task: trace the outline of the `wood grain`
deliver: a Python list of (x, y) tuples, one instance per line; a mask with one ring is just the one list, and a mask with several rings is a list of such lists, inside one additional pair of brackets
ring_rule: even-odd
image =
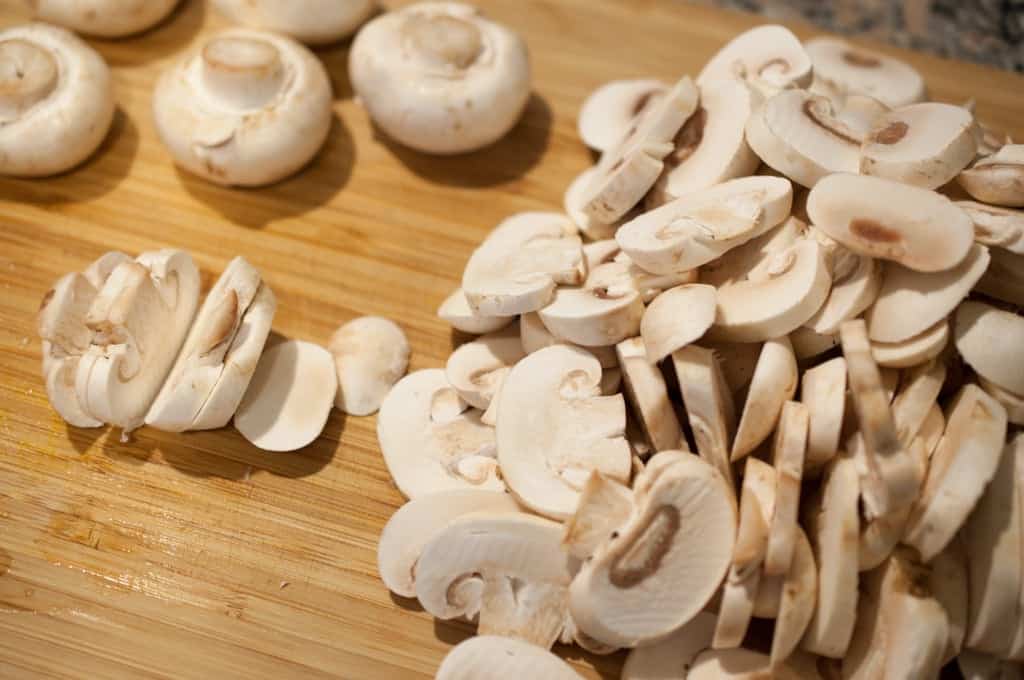
[[(224, 22), (197, 0), (189, 0), (163, 26), (137, 39), (93, 43), (114, 67), (120, 109), (114, 130), (99, 152), (76, 172), (44, 181), (0, 181), (0, 677), (146, 678), (319, 677), (370, 678), (430, 677), (449, 646), (469, 634), (466, 626), (435, 622), (413, 603), (393, 600), (376, 576), (375, 545), (382, 525), (403, 500), (386, 473), (376, 445), (375, 419), (333, 415), (321, 439), (299, 454), (259, 453), (232, 430), (174, 436), (145, 428), (123, 445), (114, 432), (68, 429), (45, 402), (34, 321), (39, 300), (54, 280), (113, 248), (132, 253), (168, 246), (189, 248), (202, 267), (207, 286), (233, 256), (242, 254), (260, 268), (280, 299), (274, 329), (284, 335), (323, 343), (340, 323), (364, 313), (388, 316), (404, 325), (414, 349), (412, 369), (442, 365), (457, 339), (433, 312), (458, 279), (467, 256), (492, 226), (511, 212), (559, 208), (565, 185), (592, 160), (575, 135), (575, 113), (588, 90), (608, 79), (649, 74), (666, 78), (696, 72), (713, 51), (756, 19), (663, 0), (495, 0), (481, 3), (490, 15), (521, 30), (531, 46), (536, 93), (515, 133), (487, 151), (457, 158), (430, 158), (398, 148), (377, 136), (347, 83), (345, 44), (320, 51), (334, 81), (337, 117), (326, 149), (297, 177), (260, 191), (215, 188), (175, 170), (156, 139), (149, 113), (150, 86), (177, 52)], [(936, 98), (958, 102), (973, 95), (983, 120), (1024, 139), (1024, 78), (975, 66), (889, 50), (922, 69)], [(616, 677), (623, 655), (600, 658), (561, 648), (588, 677)], [(20, 4), (2, 0), (0, 26), (28, 18)]]

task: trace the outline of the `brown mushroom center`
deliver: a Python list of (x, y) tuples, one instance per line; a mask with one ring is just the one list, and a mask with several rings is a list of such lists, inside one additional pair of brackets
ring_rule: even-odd
[(51, 52), (33, 43), (18, 38), (0, 42), (0, 122), (12, 121), (32, 106), (49, 96), (56, 87), (58, 80), (58, 69), (57, 64)]
[(904, 121), (893, 121), (873, 134), (873, 139), (875, 143), (886, 145), (892, 145), (897, 143), (903, 139), (909, 130), (909, 126)]
[(671, 547), (680, 526), (680, 513), (674, 505), (663, 505), (654, 512), (643, 529), (624, 540), (624, 544), (610, 563), (609, 579), (614, 586), (623, 589), (635, 587), (657, 572), (663, 559)]
[(848, 50), (842, 53), (841, 57), (843, 61), (850, 65), (855, 67), (872, 69), (881, 67), (882, 63), (880, 59), (870, 55)]
[(404, 30), (409, 45), (424, 59), (432, 65), (461, 70), (467, 69), (478, 60), (484, 49), (483, 37), (478, 27), (470, 21), (447, 15), (429, 16), (413, 15), (405, 25)]
[(901, 233), (897, 230), (888, 227), (875, 220), (867, 218), (856, 218), (850, 221), (849, 229), (852, 234), (860, 239), (874, 243), (887, 244), (892, 244), (899, 243), (902, 239)]
[(212, 39), (202, 50), (202, 73), (205, 85), (214, 96), (231, 106), (243, 109), (253, 109), (265, 107), (275, 99), (284, 85), (285, 71), (279, 50), (270, 42), (256, 38), (229, 36)]
[(811, 97), (805, 101), (802, 108), (804, 115), (814, 123), (829, 133), (842, 141), (860, 147), (860, 141), (854, 133), (845, 125), (835, 118), (830, 104), (825, 97)]

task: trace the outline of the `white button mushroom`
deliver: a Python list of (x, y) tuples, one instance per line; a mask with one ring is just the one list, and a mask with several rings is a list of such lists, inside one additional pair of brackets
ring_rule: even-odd
[(377, 6), (376, 0), (213, 0), (217, 10), (233, 22), (254, 28), (286, 34), (306, 44), (317, 45), (332, 43), (349, 36), (372, 15)]
[(184, 168), (212, 182), (225, 185), (254, 186), (267, 185), (293, 174), (312, 159), (328, 136), (332, 118), (331, 84), (322, 63), (305, 47), (286, 37), (271, 33), (234, 28), (211, 37), (162, 75), (154, 91), (153, 108), (157, 131), (176, 162)]
[(475, 408), (486, 411), (499, 391), (509, 371), (526, 353), (523, 349), (518, 326), (513, 326), (497, 332), (482, 336), (476, 340), (462, 345), (451, 354), (446, 365), (446, 376), (450, 384), (469, 405)]
[(59, 25), (82, 34), (104, 38), (119, 38), (146, 31), (167, 17), (177, 5), (180, 0), (30, 0), (31, 4), (38, 19)]
[(392, 387), (405, 373), (408, 367), (410, 349), (407, 338), (401, 328), (392, 321), (379, 317), (360, 317), (345, 324), (338, 329), (329, 341), (328, 349), (334, 357), (339, 387), (335, 405), (344, 412), (352, 415), (363, 416), (376, 412)]
[(585, 347), (603, 347), (613, 345), (628, 337), (635, 336), (639, 331), (644, 309), (643, 302), (628, 271), (628, 266), (618, 262), (611, 262), (599, 266), (590, 272), (584, 284), (579, 287), (560, 287), (556, 289), (551, 303), (539, 310), (538, 314), (544, 325), (556, 336)]
[(112, 78), (106, 63), (97, 52), (68, 31), (44, 24), (27, 24), (0, 31), (0, 175), (39, 177), (60, 173), (80, 164), (98, 148), (111, 126), (115, 109)]
[(965, 362), (981, 376), (1009, 392), (1024, 395), (1024, 317), (980, 302), (966, 301), (956, 311), (954, 325), (956, 347)]
[(354, 39), (349, 58), (349, 72), (353, 87), (375, 123), (400, 144), (428, 153), (451, 154), (484, 148), (509, 132), (519, 119), (527, 103), (530, 89), (530, 68), (526, 47), (520, 37), (507, 27), (484, 18), (473, 6), (456, 2), (422, 2), (382, 15), (369, 22)]
[(818, 470), (835, 457), (838, 451), (846, 404), (846, 383), (847, 369), (845, 360), (841, 357), (837, 357), (807, 370), (803, 373), (800, 391), (802, 403), (807, 407), (809, 414), (809, 427), (805, 466), (806, 470)]

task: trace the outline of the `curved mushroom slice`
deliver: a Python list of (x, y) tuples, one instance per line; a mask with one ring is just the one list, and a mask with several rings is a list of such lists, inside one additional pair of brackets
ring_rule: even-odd
[(773, 665), (769, 657), (760, 653), (743, 648), (717, 650), (707, 650), (698, 655), (686, 676), (686, 680), (757, 680), (761, 678), (771, 678), (775, 680), (796, 680), (801, 676), (785, 664)]
[(558, 345), (578, 348), (590, 353), (596, 357), (603, 368), (613, 368), (619, 366), (614, 346), (600, 347), (588, 347), (584, 348), (557, 337), (545, 326), (540, 317), (535, 311), (521, 315), (519, 325), (521, 342), (524, 349), (529, 355), (545, 348)]
[(731, 488), (715, 469), (695, 456), (684, 454), (670, 454), (671, 463), (660, 470), (644, 494), (637, 494), (637, 510), (625, 526), (599, 548), (591, 560), (585, 562), (569, 588), (569, 603), (573, 618), (586, 634), (606, 644), (632, 646), (662, 637), (694, 618), (705, 606), (720, 584), (729, 566), (736, 528), (736, 509)]
[(825, 178), (813, 188), (808, 199), (807, 209), (813, 223), (831, 237), (856, 253), (894, 261), (918, 272), (936, 272), (952, 268), (963, 262), (968, 255), (974, 239), (973, 223), (967, 215), (946, 197), (935, 192), (882, 178), (848, 174), (837, 174)]
[[(851, 130), (854, 138), (864, 140), (868, 138), (878, 119), (892, 110), (891, 108), (876, 98), (864, 94), (848, 93), (836, 96), (826, 92), (819, 92), (817, 87), (812, 87), (811, 92), (823, 94), (831, 100), (836, 109), (836, 117)], [(818, 85), (821, 81), (817, 78), (814, 85)]]
[(510, 513), (521, 512), (520, 508), (508, 493), (477, 489), (453, 489), (424, 495), (406, 503), (393, 514), (382, 530), (377, 550), (379, 575), (390, 591), (402, 597), (411, 598), (416, 596), (415, 584), (417, 563), (424, 546), (453, 520), (472, 513)]
[(872, 341), (871, 346), (871, 353), (874, 360), (882, 367), (895, 369), (900, 368), (908, 368), (920, 365), (939, 356), (948, 344), (950, 334), (948, 320), (943, 318), (933, 326), (905, 340), (891, 343)]
[(945, 547), (964, 523), (995, 473), (1002, 451), (1007, 428), (1006, 413), (1002, 406), (975, 385), (966, 385), (957, 396), (948, 418), (945, 434), (934, 453), (920, 497), (915, 502), (903, 541), (917, 549), (926, 563)]
[(945, 271), (928, 273), (918, 272), (896, 264), (887, 264), (881, 290), (874, 304), (865, 315), (872, 342), (899, 343), (923, 334), (951, 314), (984, 274), (991, 260), (988, 248), (975, 244), (970, 249), (966, 258), (953, 268)]
[(1024, 211), (992, 206), (972, 201), (956, 201), (956, 205), (962, 209), (973, 221), (975, 241), (984, 245), (1002, 248), (1019, 255), (1024, 255)]
[(924, 102), (906, 106), (884, 114), (877, 119), (861, 150), (860, 173), (877, 176), (928, 189), (936, 189), (950, 182), (975, 159), (977, 148), (974, 117), (971, 113), (959, 106), (935, 102)]
[(384, 399), (397, 381), (405, 374), (408, 367), (410, 352), (408, 340), (400, 327), (390, 320), (380, 317), (361, 317), (344, 324), (333, 335), (328, 345), (328, 349), (334, 357), (339, 386), (335, 405), (345, 413), (360, 416), (369, 415), (377, 411)]
[(805, 465), (806, 470), (817, 470), (834, 458), (838, 451), (841, 431), (845, 412), (847, 372), (846, 360), (841, 357), (837, 357), (804, 372), (801, 381), (801, 401), (808, 410), (809, 424)]
[(1024, 676), (1024, 672), (1019, 664), (1009, 661), (1001, 660), (994, 656), (964, 648), (957, 658), (958, 667), (965, 680), (1021, 680)]
[(753, 569), (741, 574), (734, 563), (729, 569), (721, 588), (718, 607), (718, 616), (712, 645), (712, 649), (725, 649), (738, 648), (746, 635), (752, 617), (760, 581), (762, 577), (761, 570)]
[(760, 582), (755, 602), (753, 615), (758, 618), (773, 619), (777, 617), (780, 610), (783, 584), (785, 579), (781, 576), (763, 576)]
[(716, 624), (715, 616), (706, 612), (699, 612), (695, 617), (665, 638), (648, 644), (641, 645), (630, 651), (622, 670), (621, 680), (675, 680), (679, 678), (685, 679), (689, 670), (698, 654), (710, 647)]
[(750, 384), (760, 356), (762, 343), (746, 343), (714, 342), (706, 345), (715, 355), (729, 390), (735, 396), (746, 392)]
[(789, 339), (784, 335), (779, 338), (768, 340), (764, 343), (752, 378), (731, 450), (731, 461), (737, 461), (755, 450), (776, 428), (785, 403), (795, 395), (799, 379), (796, 359)]
[(610, 535), (621, 528), (629, 519), (634, 509), (634, 496), (629, 487), (610, 479), (595, 470), (582, 489), (575, 513), (564, 522), (563, 548), (572, 555), (581, 560), (589, 558)]
[(520, 680), (524, 678), (543, 678), (547, 680), (581, 680), (582, 676), (578, 674), (565, 662), (554, 654), (533, 644), (512, 638), (495, 635), (482, 635), (466, 639), (450, 650), (438, 669), (435, 680), (476, 680), (484, 677), (493, 680)]
[(912, 67), (904, 62), (882, 54), (857, 47), (837, 38), (820, 37), (808, 41), (804, 46), (812, 61), (815, 77), (830, 81), (844, 91), (869, 95), (881, 101), (890, 107), (898, 107), (925, 100), (925, 84), (919, 73)]
[(856, 254), (839, 245), (832, 257), (832, 284), (829, 296), (820, 309), (808, 320), (806, 325), (818, 334), (831, 335), (838, 333), (839, 325), (843, 322), (857, 317), (874, 303), (880, 291), (883, 279), (883, 270), (880, 262), (872, 257)]
[(768, 545), (764, 563), (764, 573), (769, 576), (782, 575), (790, 571), (798, 529), (797, 525), (801, 486), (808, 431), (808, 409), (798, 402), (786, 401), (783, 407), (773, 445), (773, 466), (775, 470), (776, 488), (774, 510), (771, 516)]
[(673, 352), (699, 339), (711, 326), (715, 318), (715, 287), (703, 284), (690, 284), (672, 288), (656, 297), (644, 311), (640, 326), (640, 331), (648, 360), (651, 364), (659, 362)]
[(945, 417), (942, 410), (937, 403), (931, 409), (921, 427), (918, 435), (921, 439), (929, 459), (930, 460), (936, 449), (944, 433), (946, 424)]
[(504, 382), (496, 430), (498, 458), (503, 478), (517, 498), (535, 512), (563, 520), (574, 514), (580, 492), (591, 472), (595, 470), (624, 483), (628, 482), (631, 466), (630, 447), (624, 436), (626, 412), (623, 395), (599, 396), (601, 368), (594, 356), (580, 350), (558, 345), (538, 351), (521, 360), (509, 373)]
[(629, 275), (627, 266), (617, 262), (611, 262), (599, 266), (589, 273), (583, 287), (560, 287), (555, 290), (552, 302), (538, 311), (541, 321), (556, 336), (585, 347), (594, 346), (603, 347), (613, 345), (629, 337), (637, 335), (644, 312), (643, 302)]
[(816, 358), (828, 352), (839, 345), (839, 334), (831, 335), (819, 334), (803, 325), (790, 333), (789, 337), (798, 361), (803, 362)]
[(904, 374), (903, 382), (892, 404), (892, 414), (898, 440), (905, 446), (918, 436), (936, 404), (947, 375), (947, 367), (943, 361), (930, 361)]
[(655, 452), (666, 450), (688, 450), (687, 444), (674, 409), (669, 397), (663, 375), (657, 365), (650, 361), (641, 338), (631, 338), (618, 343), (616, 350), (624, 381), (626, 394), (642, 426), (646, 438)]
[(979, 160), (971, 167), (961, 173), (958, 177), (959, 184), (974, 198), (985, 203), (1007, 207), (1024, 207), (1024, 144), (1007, 144), (994, 153)]
[(789, 658), (802, 638), (814, 613), (818, 586), (818, 575), (813, 553), (809, 542), (803, 530), (797, 527), (792, 562), (783, 582), (780, 603), (771, 648), (771, 665), (777, 667)]
[(1010, 392), (978, 375), (978, 381), (979, 385), (982, 389), (1001, 404), (1006, 410), (1009, 422), (1015, 425), (1024, 425), (1024, 397)]
[(991, 261), (984, 274), (975, 286), (975, 290), (989, 296), (1016, 306), (1024, 307), (1024, 256), (999, 248), (992, 248), (989, 252)]
[(702, 86), (714, 81), (736, 78), (744, 79), (763, 93), (770, 93), (792, 87), (802, 88), (810, 85), (812, 76), (811, 59), (795, 35), (788, 29), (779, 25), (764, 25), (749, 30), (735, 37), (712, 57), (702, 70), (696, 82)]
[(599, 87), (588, 95), (581, 107), (578, 116), (577, 129), (581, 139), (590, 148), (600, 152), (610, 151), (629, 131), (630, 126), (647, 113), (652, 110), (668, 89), (667, 84), (655, 79), (629, 79), (612, 81)]
[(955, 537), (953, 541), (929, 563), (930, 571), (928, 582), (928, 587), (945, 612), (949, 626), (949, 638), (943, 663), (951, 662), (962, 650), (968, 619), (968, 583), (967, 558), (960, 539)]
[(956, 347), (966, 363), (988, 381), (1014, 394), (1024, 394), (1024, 318), (1017, 314), (1001, 310), (982, 302), (968, 301), (960, 305), (955, 314), (954, 327)]
[(437, 311), (437, 316), (446, 321), (454, 328), (459, 331), (472, 334), (483, 334), (498, 331), (505, 327), (515, 319), (515, 315), (505, 316), (491, 316), (479, 314), (472, 309), (464, 293), (461, 288), (457, 288), (442, 302)]
[(693, 433), (696, 446), (702, 458), (712, 464), (731, 486), (733, 480), (729, 452), (733, 434), (735, 430), (735, 410), (731, 396), (713, 351), (694, 345), (689, 345), (672, 353), (672, 361), (683, 398), (686, 414)]
[(570, 183), (565, 192), (563, 200), (563, 209), (584, 236), (594, 241), (613, 238), (618, 228), (629, 215), (609, 223), (596, 220), (589, 216), (584, 210), (586, 204), (588, 188), (599, 172), (598, 167), (594, 166), (583, 171)]
[(475, 341), (462, 345), (451, 354), (447, 362), (445, 373), (448, 381), (464, 401), (474, 408), (486, 410), (499, 390), (509, 370), (526, 355), (521, 343), (519, 327), (513, 326), (498, 332), (482, 336)]
[(700, 267), (700, 282), (717, 287), (727, 284), (746, 280), (752, 272), (758, 272), (764, 267), (764, 262), (779, 252), (791, 246), (807, 234), (808, 225), (797, 217), (791, 216), (780, 224), (739, 246), (728, 251), (718, 258)]
[(599, 266), (617, 260), (621, 250), (614, 238), (608, 236), (608, 238), (585, 243), (582, 247), (583, 256), (587, 272), (591, 272)]
[(501, 491), (506, 487), (497, 475), (495, 429), (481, 424), (479, 411), (470, 410), (447, 381), (444, 371), (440, 369), (428, 369), (411, 373), (397, 383), (382, 404), (377, 421), (377, 431), (380, 448), (389, 472), (399, 490), (409, 499), (436, 491), (467, 488)]
[(580, 239), (575, 226), (564, 216), (558, 213), (526, 212), (507, 218), (496, 227), (470, 257), (463, 275), (462, 288), (470, 307), (475, 313), (487, 316), (506, 316), (538, 310), (553, 299), (556, 284), (577, 285), (585, 278)]

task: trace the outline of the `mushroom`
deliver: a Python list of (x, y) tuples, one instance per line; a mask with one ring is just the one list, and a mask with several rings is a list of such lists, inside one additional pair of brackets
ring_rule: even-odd
[(773, 666), (769, 657), (757, 652), (743, 648), (717, 650), (707, 650), (698, 655), (686, 676), (687, 680), (757, 680), (761, 678), (771, 678), (775, 680), (796, 680), (802, 677), (785, 664)]
[[(1024, 513), (1024, 500), (1020, 496), (1024, 488), (1024, 437), (1019, 432), (1008, 441), (1003, 454), (1004, 458), (1012, 457), (1014, 460), (1012, 464), (1015, 474), (1015, 484), (1018, 496), (1016, 500), (1020, 512)], [(1024, 618), (1020, 617), (1021, 608), (1024, 603), (1024, 574), (1021, 574), (1022, 587), (1019, 591), (1017, 606), (1018, 619), (1016, 627), (1012, 635), (1008, 658), (1018, 661), (1024, 660)], [(1020, 525), (1022, 550), (1024, 550), (1024, 514), (1017, 519)], [(1024, 567), (1024, 552), (1019, 558)], [(1009, 462), (1003, 461), (1003, 465), (1011, 465)]]
[(701, 86), (714, 81), (733, 78), (744, 79), (763, 93), (768, 94), (791, 87), (801, 88), (810, 85), (812, 77), (812, 66), (810, 58), (794, 34), (788, 29), (779, 25), (762, 25), (742, 33), (734, 38), (716, 53), (703, 68), (697, 80)]
[(949, 270), (929, 273), (919, 272), (894, 264), (886, 264), (882, 287), (874, 304), (865, 315), (871, 340), (875, 342), (898, 343), (906, 341), (926, 333), (952, 313), (984, 274), (991, 259), (988, 248), (976, 244), (971, 246), (968, 255), (960, 264)]
[(881, 287), (883, 278), (883, 270), (880, 262), (872, 257), (858, 254), (838, 245), (831, 257), (832, 286), (828, 298), (819, 310), (805, 324), (814, 332), (824, 335), (836, 335), (841, 323), (857, 317), (875, 302)]
[(1024, 318), (1012, 312), (1004, 311), (985, 303), (973, 301), (966, 301), (957, 308), (954, 321), (954, 331), (956, 348), (967, 364), (988, 381), (1011, 393), (1024, 395)]
[(437, 316), (446, 321), (454, 328), (459, 331), (477, 335), (495, 332), (507, 326), (515, 319), (515, 315), (503, 316), (491, 316), (479, 314), (472, 309), (464, 293), (461, 288), (456, 288), (441, 304), (437, 311)]
[(327, 137), (333, 116), (331, 86), (324, 66), (310, 50), (283, 35), (246, 29), (230, 29), (207, 39), (168, 70), (159, 78), (153, 94), (153, 113), (158, 134), (177, 165), (215, 184), (250, 187), (268, 185), (295, 173), (315, 156)]
[(617, 262), (610, 262), (599, 266), (589, 273), (583, 285), (579, 287), (558, 287), (550, 304), (540, 309), (538, 313), (543, 324), (556, 336), (585, 347), (614, 345), (624, 339), (636, 335), (640, 329), (641, 318), (644, 314), (643, 302), (628, 273), (627, 266)]
[(879, 53), (854, 46), (840, 39), (828, 37), (818, 37), (807, 42), (804, 46), (813, 64), (815, 78), (831, 82), (844, 92), (865, 94), (873, 97), (894, 108), (922, 101), (926, 96), (924, 80), (914, 68), (902, 61)]
[(574, 513), (582, 487), (594, 469), (624, 484), (630, 477), (631, 449), (623, 436), (626, 422), (625, 403), (622, 395), (599, 396), (601, 368), (597, 359), (583, 350), (555, 345), (531, 354), (517, 363), (508, 374), (503, 385), (496, 429), (497, 450), (502, 476), (510, 489), (525, 506), (540, 514), (562, 520)]
[(781, 251), (793, 245), (808, 232), (808, 225), (795, 216), (790, 216), (780, 224), (739, 246), (729, 250), (716, 259), (706, 263), (700, 267), (700, 278), (701, 282), (717, 287), (727, 284), (747, 280), (752, 272), (758, 272), (764, 267), (763, 263)]
[(949, 637), (943, 663), (947, 663), (962, 652), (968, 618), (968, 587), (967, 558), (961, 540), (957, 537), (929, 563), (930, 570), (928, 586), (945, 611), (949, 626)]
[(643, 313), (640, 330), (647, 358), (650, 363), (657, 363), (673, 352), (697, 340), (710, 328), (715, 318), (715, 287), (703, 284), (690, 284), (673, 288), (661, 294), (653, 300)]
[(530, 67), (526, 44), (512, 29), (485, 18), (474, 6), (456, 2), (419, 2), (379, 16), (362, 27), (352, 44), (349, 57), (349, 76), (354, 90), (374, 122), (390, 137), (409, 148), (431, 154), (455, 154), (481, 149), (506, 135), (520, 119), (530, 97)]
[(936, 402), (930, 410), (926, 418), (919, 431), (919, 436), (924, 444), (929, 459), (932, 457), (944, 433), (946, 424), (942, 410)]
[(576, 510), (565, 522), (562, 546), (571, 555), (581, 560), (589, 558), (610, 535), (626, 524), (634, 510), (634, 494), (628, 487), (594, 470), (581, 491)]
[(213, 0), (217, 10), (232, 22), (258, 29), (286, 34), (306, 44), (321, 45), (336, 42), (353, 34), (377, 9), (375, 0), (299, 0)]
[(837, 455), (845, 410), (845, 401), (847, 370), (846, 361), (840, 356), (804, 371), (801, 380), (801, 401), (808, 410), (809, 425), (804, 466), (808, 470), (818, 470)]
[(672, 361), (683, 398), (687, 417), (692, 430), (697, 449), (701, 457), (713, 465), (726, 481), (732, 484), (733, 479), (729, 453), (730, 445), (735, 428), (735, 411), (732, 399), (716, 357), (711, 350), (691, 344), (672, 353)]
[(121, 38), (146, 31), (164, 20), (178, 4), (177, 0), (29, 0), (37, 20), (58, 25), (81, 34), (103, 38)]
[(974, 116), (960, 106), (934, 102), (924, 102), (906, 106), (880, 115), (861, 147), (860, 172), (928, 189), (936, 189), (950, 182), (975, 159), (977, 148)]
[(79, 165), (97, 149), (111, 127), (115, 109), (112, 78), (108, 66), (98, 53), (70, 32), (54, 26), (37, 23), (12, 27), (0, 31), (0, 175), (27, 177), (42, 177), (60, 173)]
[(664, 291), (677, 286), (696, 283), (699, 277), (699, 269), (693, 269), (662, 274), (651, 273), (639, 266), (626, 254), (620, 251), (615, 257), (614, 261), (626, 267), (625, 275), (630, 279), (633, 287), (639, 292), (644, 303), (649, 304)]
[(1024, 211), (992, 206), (972, 201), (957, 201), (956, 204), (973, 220), (975, 241), (984, 245), (1002, 248), (1019, 255), (1024, 255)]
[(731, 450), (731, 460), (736, 461), (753, 452), (776, 428), (785, 403), (795, 395), (799, 380), (796, 359), (790, 342), (786, 336), (768, 340), (763, 344), (749, 388)]
[[(774, 512), (776, 492), (776, 474), (773, 467), (755, 457), (748, 457), (744, 462), (744, 473), (742, 481), (737, 534), (732, 556), (731, 575), (742, 578), (752, 571), (760, 571), (767, 550), (769, 539), (769, 528)], [(760, 589), (755, 585), (755, 590), (760, 598)]]
[(815, 610), (818, 574), (812, 549), (804, 531), (797, 526), (795, 537), (795, 543), (791, 565), (782, 583), (780, 603), (771, 648), (771, 662), (773, 667), (777, 667), (792, 655), (804, 634)]
[(338, 389), (335, 406), (347, 414), (363, 416), (375, 413), (396, 382), (405, 374), (408, 367), (410, 352), (408, 340), (400, 327), (388, 319), (370, 316), (357, 318), (341, 326), (331, 337), (328, 348), (334, 359), (338, 382)]
[(257, 270), (243, 258), (238, 257), (231, 261), (206, 298), (193, 323), (175, 363), (146, 416), (146, 424), (169, 432), (214, 429), (226, 426), (236, 412), (254, 374), (270, 330), (277, 303), (274, 295)]
[(871, 342), (871, 353), (873, 358), (880, 366), (888, 368), (908, 368), (922, 364), (940, 355), (947, 345), (949, 338), (949, 323), (944, 317), (933, 326), (905, 340), (891, 343), (883, 342)]
[(788, 401), (783, 406), (772, 449), (773, 465), (775, 472), (776, 486), (775, 501), (769, 529), (769, 538), (764, 564), (764, 573), (769, 576), (783, 575), (790, 571), (798, 529), (797, 525), (801, 483), (806, 449), (809, 416), (807, 408), (798, 402)]
[(624, 382), (626, 394), (642, 426), (645, 437), (655, 452), (666, 450), (687, 450), (687, 444), (668, 393), (663, 376), (657, 365), (652, 362), (645, 349), (642, 339), (637, 337), (624, 340), (615, 346)]
[(593, 241), (583, 244), (582, 250), (586, 271), (590, 272), (601, 265), (616, 261), (617, 258), (621, 251), (617, 243), (613, 238), (609, 238)]
[(659, 79), (628, 79), (608, 82), (591, 92), (581, 106), (578, 116), (577, 131), (584, 144), (595, 151), (604, 152), (613, 148), (628, 132), (632, 125), (653, 109), (669, 87)]
[(716, 623), (715, 616), (707, 612), (699, 612), (695, 617), (663, 639), (639, 646), (629, 652), (623, 667), (621, 680), (674, 680), (678, 678), (686, 678), (689, 670), (698, 654), (710, 647)]
[(1024, 677), (1024, 673), (1019, 664), (1010, 661), (998, 659), (997, 657), (965, 648), (957, 658), (958, 669), (966, 680), (1019, 680)]
[(584, 348), (556, 337), (551, 332), (544, 324), (539, 315), (535, 312), (521, 314), (519, 325), (520, 331), (520, 339), (524, 350), (529, 354), (536, 352), (547, 347), (559, 345), (579, 348), (591, 354), (597, 358), (602, 368), (613, 368), (619, 366), (614, 346), (602, 347), (588, 347)]
[(525, 356), (518, 327), (513, 326), (497, 332), (482, 336), (475, 341), (463, 345), (450, 355), (445, 368), (447, 380), (463, 400), (472, 407), (486, 411), (499, 391), (505, 378), (512, 367)]
[(729, 570), (720, 590), (717, 621), (712, 645), (713, 649), (729, 649), (739, 647), (747, 633), (752, 616), (761, 575), (760, 569), (753, 569), (741, 574), (733, 563)]
[(417, 564), (424, 546), (453, 520), (474, 513), (519, 513), (520, 508), (508, 493), (478, 489), (451, 489), (421, 496), (406, 503), (393, 514), (382, 530), (377, 549), (379, 575), (390, 591), (402, 597), (411, 598), (416, 596), (415, 582)]
[(903, 382), (892, 403), (892, 415), (898, 438), (903, 445), (909, 445), (921, 432), (936, 403), (947, 375), (947, 368), (945, 362), (932, 360), (906, 372)]
[(989, 296), (1016, 306), (1024, 306), (1024, 256), (999, 248), (991, 248), (989, 252), (991, 262), (982, 277), (975, 286), (975, 290)]
[(838, 335), (827, 335), (819, 334), (806, 327), (802, 326), (792, 331), (789, 336), (795, 355), (799, 362), (804, 362), (820, 356), (835, 348), (839, 343)]
[(856, 253), (894, 261), (910, 269), (922, 272), (936, 272), (952, 268), (964, 261), (975, 238), (971, 218), (947, 198), (935, 192), (882, 178), (847, 174), (836, 174), (823, 179), (809, 194), (807, 209), (813, 223), (831, 237)]
[(584, 281), (585, 275), (581, 244), (576, 228), (565, 216), (557, 213), (529, 212), (518, 214), (503, 220), (471, 255), (463, 274), (462, 288), (471, 308), (475, 313), (490, 316), (509, 316), (538, 310), (550, 303), (554, 296), (556, 284), (577, 285)]
[(718, 342), (707, 343), (707, 347), (712, 350), (717, 359), (730, 393), (738, 398), (748, 390), (760, 356), (762, 343), (741, 343)]
[[(691, 454), (670, 454), (671, 463), (659, 470), (643, 494), (637, 493), (637, 508), (630, 520), (617, 534), (613, 534), (581, 568), (569, 587), (569, 604), (573, 619), (583, 632), (606, 645), (633, 646), (665, 636), (691, 620), (702, 610), (719, 586), (729, 565), (736, 527), (736, 509), (732, 491), (725, 479), (710, 465)], [(656, 462), (663, 453), (651, 459)]]
[(915, 502), (903, 541), (919, 551), (923, 560), (928, 562), (945, 547), (964, 523), (996, 471), (1001, 455), (1007, 428), (1006, 413), (1002, 406), (978, 387), (968, 384), (961, 389), (948, 416), (945, 434), (934, 453), (920, 496)]
[(584, 236), (594, 241), (612, 239), (625, 217), (609, 223), (595, 220), (584, 211), (589, 186), (598, 173), (598, 168), (594, 166), (583, 171), (570, 183), (565, 192), (563, 200), (563, 209)]
[(994, 153), (978, 160), (974, 165), (960, 173), (957, 179), (962, 187), (974, 198), (985, 203), (1007, 207), (1024, 207), (1024, 144), (1007, 144)]
[(438, 669), (435, 680), (472, 680), (485, 677), (494, 680), (520, 680), (524, 677), (535, 677), (547, 680), (581, 680), (581, 676), (556, 655), (535, 645), (517, 639), (495, 635), (482, 635), (465, 639), (449, 651)]
[(411, 373), (397, 383), (382, 403), (377, 420), (377, 431), (380, 448), (389, 472), (399, 490), (409, 499), (436, 491), (466, 488), (500, 491), (506, 488), (497, 473), (495, 429), (480, 423), (480, 411), (470, 409), (448, 382), (442, 369), (427, 369)]
[(998, 385), (987, 380), (982, 376), (978, 376), (978, 384), (988, 394), (999, 402), (1006, 410), (1009, 422), (1015, 425), (1024, 425), (1024, 397), (1007, 391)]

